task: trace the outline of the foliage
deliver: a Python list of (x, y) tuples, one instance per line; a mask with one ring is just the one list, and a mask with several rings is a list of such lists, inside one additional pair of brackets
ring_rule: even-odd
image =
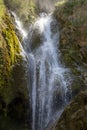
[(24, 1), (20, 0), (5, 0), (5, 2), (8, 8), (12, 10), (13, 12), (14, 10), (26, 26), (27, 25), (28, 25), (34, 21), (37, 13), (38, 11), (37, 7), (36, 6), (33, 2), (32, 0), (28, 0)]
[[(84, 71), (87, 72), (87, 9), (87, 1), (85, 0), (65, 0), (60, 4), (59, 4), (60, 2), (57, 3), (55, 9), (54, 14), (53, 14), (58, 21), (60, 26), (60, 49), (62, 53), (61, 56), (61, 61), (67, 66), (70, 68), (73, 75), (73, 80), (71, 84), (72, 90), (72, 95), (74, 95), (76, 94), (83, 89), (84, 89), (87, 84), (85, 83), (86, 79), (84, 77)], [(80, 69), (78, 68), (81, 67)]]
[(6, 8), (5, 10), (5, 6), (3, 0), (0, 0), (0, 22), (1, 24), (1, 20), (4, 15)]
[[(22, 93), (24, 97), (24, 98), (28, 99), (28, 94), (25, 75), (25, 67), (24, 63), (23, 58), (20, 53), (21, 51), (20, 47), (20, 43), (16, 35), (15, 28), (11, 20), (11, 18), (8, 12), (3, 12), (3, 15), (0, 15), (0, 19), (2, 19), (2, 21), (0, 25), (0, 96), (3, 100), (6, 106), (17, 96), (18, 96), (18, 93)], [(4, 7), (5, 7), (4, 4), (3, 2), (3, 6)], [(1, 8), (2, 6), (2, 5), (0, 5)], [(16, 78), (16, 75), (18, 77)], [(19, 80), (15, 80), (17, 79), (18, 79)]]
[[(87, 15), (86, 11), (87, 5), (87, 1), (85, 0), (76, 0), (68, 1), (70, 0), (66, 0), (64, 1), (66, 2), (61, 5), (60, 6), (57, 2), (56, 8), (54, 12), (54, 16), (61, 22), (61, 28), (59, 29), (63, 30), (61, 32), (60, 38), (61, 36), (60, 41), (61, 39), (61, 45), (60, 45), (62, 49), (67, 50), (63, 52), (65, 57), (64, 57), (65, 59), (67, 54), (68, 58), (68, 59), (72, 59), (76, 62), (77, 61), (76, 65), (77, 64), (81, 65), (84, 63), (82, 62), (87, 63), (86, 53), (85, 49), (87, 45), (87, 36), (86, 38), (87, 30), (86, 32), (87, 28)], [(67, 60), (65, 61), (70, 63), (70, 61)], [(73, 51), (75, 53), (70, 53)], [(72, 65), (72, 62), (71, 63)]]
[[(28, 95), (26, 73), (25, 62), (21, 54), (20, 43), (16, 34), (14, 25), (12, 21), (14, 20), (12, 18), (5, 6), (3, 0), (0, 0), (0, 130), (9, 129), (19, 129), (24, 130), (25, 128), (24, 124), (25, 125), (24, 121), (26, 120), (27, 116), (29, 117), (28, 112), (29, 114), (29, 106)], [(21, 125), (23, 122), (23, 124), (21, 129)], [(28, 122), (28, 126), (30, 125)], [(26, 110), (26, 114), (25, 112)]]

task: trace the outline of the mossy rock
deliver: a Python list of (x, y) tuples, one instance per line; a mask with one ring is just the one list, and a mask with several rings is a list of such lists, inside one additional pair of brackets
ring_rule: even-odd
[(24, 1), (18, 0), (14, 1), (16, 0), (7, 0), (9, 1), (5, 0), (5, 3), (8, 8), (16, 13), (20, 19), (20, 21), (21, 19), (23, 23), (27, 30), (27, 26), (28, 28), (30, 24), (34, 22), (36, 18), (39, 11), (38, 7), (37, 6), (34, 2), (33, 0), (28, 0)]
[(86, 126), (87, 122), (87, 90), (85, 91), (83, 91), (78, 94), (73, 100), (65, 109), (60, 118), (56, 126), (51, 130), (86, 130), (87, 128), (87, 124)]
[(38, 48), (38, 46), (39, 48), (42, 41), (42, 33), (41, 35), (39, 29), (35, 28), (32, 33), (31, 39), (30, 40), (29, 45), (32, 51)]
[[(86, 22), (87, 16), (85, 12), (86, 12), (87, 5), (87, 1), (83, 0), (77, 0), (79, 1), (74, 0), (72, 1), (66, 0), (60, 4), (60, 2), (58, 2), (57, 6), (56, 4), (56, 8), (54, 12), (54, 15), (60, 24), (59, 23), (60, 27), (60, 38), (61, 48), (67, 50), (64, 54), (65, 54), (65, 58), (67, 59), (64, 60), (70, 60), (74, 63), (73, 59), (74, 60), (79, 62), (78, 63), (81, 65), (83, 65), (83, 63), (87, 64), (87, 57), (84, 57), (87, 55), (86, 52), (87, 51), (81, 51), (86, 49), (83, 49), (87, 47), (87, 41), (85, 28), (87, 28), (87, 26)], [(72, 53), (72, 49), (74, 53), (70, 54), (71, 51)], [(66, 58), (67, 57), (69, 58)]]
[(83, 74), (82, 71), (87, 71), (87, 41), (85, 28), (87, 28), (87, 24), (86, 19), (87, 17), (85, 12), (86, 12), (87, 5), (87, 1), (83, 0), (77, 0), (79, 1), (74, 0), (70, 1), (69, 0), (65, 0), (61, 2), (59, 2), (57, 3), (53, 15), (55, 17), (59, 24), (60, 36), (60, 43), (59, 47), (61, 52), (61, 62), (70, 69), (73, 76), (72, 77), (73, 79), (71, 85), (72, 91), (72, 95), (74, 96), (80, 91), (84, 89), (87, 85), (86, 79), (85, 79)]
[[(2, 43), (0, 49), (1, 50), (0, 53), (1, 53), (0, 60), (1, 63), (0, 68), (0, 92), (6, 102), (7, 105), (14, 97), (16, 92), (17, 92), (16, 88), (20, 88), (20, 86), (18, 86), (14, 80), (15, 80), (13, 74), (13, 70), (15, 74), (16, 73), (16, 75), (19, 75), (15, 72), (17, 69), (18, 64), (19, 65), (21, 69), (20, 69), (18, 73), (20, 74), (21, 72), (22, 68), (23, 69), (25, 70), (25, 66), (23, 62), (23, 58), (20, 53), (21, 53), (20, 44), (20, 43), (17, 37), (14, 29), (14, 25), (12, 23), (8, 14), (7, 13), (4, 17), (3, 21), (4, 25), (4, 26), (1, 27), (1, 32), (0, 32), (2, 40), (1, 43)], [(22, 80), (24, 77), (24, 72), (25, 74), (24, 70), (22, 76), (23, 74)], [(21, 83), (21, 79), (20, 81), (21, 76), (21, 74), (19, 80), (20, 84)], [(26, 85), (23, 87), (26, 88), (27, 91)], [(24, 93), (24, 89), (22, 92)], [(15, 67), (16, 69), (14, 69)]]
[[(28, 118), (27, 116), (29, 116), (29, 111), (31, 110), (29, 107), (29, 97), (27, 85), (27, 81), (26, 62), (22, 56), (21, 53), (20, 42), (16, 34), (14, 25), (8, 11), (4, 13), (2, 18), (0, 14), (0, 19), (1, 17), (2, 21), (0, 24), (0, 123), (1, 121), (0, 128), (2, 130), (11, 129), (15, 130), (19, 129), (24, 130), (25, 128), (24, 124), (30, 125), (29, 120), (28, 123), (25, 123)], [(22, 100), (17, 104), (14, 103), (19, 101), (18, 100), (18, 99)], [(23, 125), (21, 128), (21, 124), (23, 124)], [(14, 115), (12, 118), (12, 114)], [(21, 109), (21, 111), (18, 110)], [(24, 120), (21, 119), (23, 119), (24, 117)], [(0, 6), (1, 8), (1, 4)], [(5, 6), (4, 4), (3, 6)], [(14, 114), (13, 112), (14, 110)], [(23, 115), (23, 118), (22, 117)]]

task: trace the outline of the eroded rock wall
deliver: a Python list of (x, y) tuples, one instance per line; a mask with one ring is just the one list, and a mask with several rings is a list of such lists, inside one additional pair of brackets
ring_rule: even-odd
[(86, 79), (87, 71), (87, 39), (86, 35), (87, 25), (87, 13), (86, 15), (87, 1), (85, 0), (65, 0), (64, 1), (58, 2), (56, 5), (54, 13), (54, 17), (58, 20), (60, 29), (60, 49), (62, 54), (61, 57), (61, 62), (62, 62), (71, 69), (73, 75), (74, 75), (73, 79), (74, 79), (72, 83), (72, 94), (75, 95), (81, 90), (85, 89), (87, 85), (87, 77)]
[[(0, 128), (1, 130), (8, 129), (20, 129), (22, 130), (24, 128), (25, 130), (25, 124), (27, 128), (30, 124), (29, 117), (30, 110), (29, 105), (29, 97), (27, 85), (27, 78), (26, 65), (26, 61), (22, 55), (21, 54), (20, 42), (17, 36), (15, 31), (15, 27), (12, 21), (11, 15), (9, 14), (7, 9), (6, 8), (3, 0), (0, 0)], [(21, 124), (23, 124), (22, 127), (21, 129)]]

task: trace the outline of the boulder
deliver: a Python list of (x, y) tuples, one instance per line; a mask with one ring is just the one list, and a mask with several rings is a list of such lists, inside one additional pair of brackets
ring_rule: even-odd
[(83, 91), (78, 94), (65, 109), (60, 118), (58, 122), (57, 121), (57, 125), (53, 128), (50, 130), (87, 130), (87, 90), (85, 91)]

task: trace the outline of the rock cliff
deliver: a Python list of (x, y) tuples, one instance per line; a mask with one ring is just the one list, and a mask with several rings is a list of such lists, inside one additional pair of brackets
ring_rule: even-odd
[(56, 126), (51, 130), (86, 130), (87, 128), (87, 91), (82, 91), (82, 92), (78, 94), (75, 98), (65, 109), (58, 122)]
[[(49, 130), (86, 130), (87, 128), (87, 36), (86, 38), (87, 32), (87, 15), (86, 11), (87, 5), (87, 1), (85, 0), (74, 0), (68, 1), (70, 0), (65, 0), (60, 2), (59, 1), (56, 5), (56, 8), (54, 12), (54, 17), (58, 20), (60, 28), (60, 47), (62, 54), (62, 62), (71, 69), (72, 74), (74, 75), (71, 87), (72, 87), (72, 95), (74, 96), (78, 93), (79, 93), (71, 102), (65, 109), (60, 118), (57, 122), (55, 128), (54, 125), (52, 129)], [(81, 92), (80, 92), (81, 90), (86, 90)]]
[(81, 90), (85, 89), (85, 87), (87, 84), (87, 76), (86, 78), (87, 72), (87, 36), (86, 38), (87, 32), (87, 13), (86, 15), (87, 1), (85, 0), (74, 0), (68, 1), (70, 0), (63, 0), (65, 1), (58, 2), (56, 5), (54, 13), (54, 17), (58, 20), (60, 28), (60, 49), (62, 53), (61, 57), (61, 61), (67, 66), (71, 69), (72, 73), (73, 74), (74, 74), (72, 85), (72, 94), (75, 95)]
[[(20, 42), (17, 37), (14, 24), (13, 24), (11, 16), (8, 11), (5, 5), (3, 0), (0, 0), (0, 128), (1, 130), (8, 129), (23, 129), (19, 128), (23, 121), (23, 124), (22, 128), (26, 126), (24, 125), (27, 124), (27, 115), (29, 118), (29, 98), (27, 86), (26, 67), (25, 65), (26, 61), (21, 54)], [(11, 124), (13, 123), (14, 125)], [(28, 123), (29, 125), (29, 122)]]

